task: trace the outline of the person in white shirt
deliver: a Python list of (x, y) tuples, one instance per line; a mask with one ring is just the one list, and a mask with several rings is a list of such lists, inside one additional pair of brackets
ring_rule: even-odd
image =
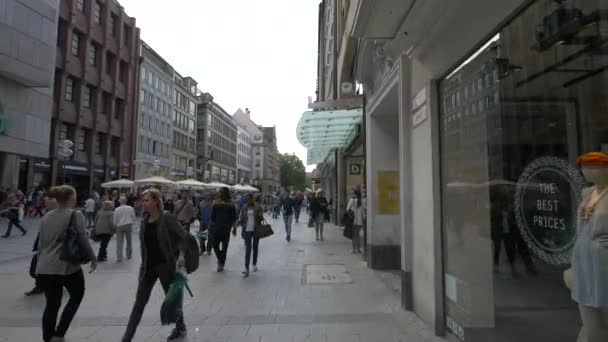
[(364, 217), (364, 204), (361, 196), (361, 192), (359, 189), (355, 189), (354, 193), (354, 197), (350, 200), (347, 206), (347, 211), (352, 212), (353, 216), (353, 220), (352, 253), (361, 253), (360, 232), (363, 225)]
[(95, 201), (91, 195), (85, 202), (84, 206), (86, 217), (87, 224), (87, 228), (93, 227), (95, 223), (95, 209), (96, 205)]
[(132, 255), (132, 226), (136, 219), (135, 212), (133, 208), (127, 205), (127, 198), (123, 196), (119, 198), (120, 206), (114, 210), (113, 222), (116, 229), (117, 253), (117, 261), (121, 263), (123, 256), (123, 245), (125, 238), (127, 242), (126, 251), (127, 259), (131, 259)]

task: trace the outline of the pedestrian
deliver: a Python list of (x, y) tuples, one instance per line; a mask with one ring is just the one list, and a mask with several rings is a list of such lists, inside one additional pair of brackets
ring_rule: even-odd
[(35, 207), (35, 211), (32, 217), (36, 217), (36, 215), (39, 215), (40, 217), (44, 216), (43, 210), (44, 204), (44, 193), (41, 191), (43, 190), (39, 190), (34, 193), (33, 199), (33, 203)]
[(281, 199), (278, 194), (274, 194), (272, 198), (272, 213), (273, 211), (272, 217), (273, 219), (277, 219), (281, 210)]
[[(132, 341), (145, 309), (157, 280), (160, 280), (164, 293), (168, 292), (173, 276), (177, 271), (185, 266), (185, 245), (186, 233), (176, 219), (174, 215), (163, 211), (160, 192), (154, 189), (148, 189), (143, 194), (143, 207), (145, 214), (140, 231), (141, 253), (142, 261), (139, 273), (139, 281), (134, 305), (130, 315), (126, 330), (121, 342), (128, 342)], [(183, 303), (179, 303), (181, 315), (178, 319), (175, 327), (167, 339), (168, 342), (182, 340), (187, 334), (182, 308)]]
[(299, 192), (298, 192), (295, 197), (294, 210), (295, 222), (299, 224), (299, 220), (302, 207), (303, 203), (303, 195)]
[(97, 214), (95, 222), (95, 235), (99, 238), (100, 244), (97, 259), (98, 262), (103, 262), (107, 261), (107, 248), (110, 240), (115, 231), (115, 227), (113, 221), (113, 213), (114, 205), (112, 201), (104, 201), (101, 209)]
[(201, 202), (199, 212), (199, 220), (200, 224), (199, 231), (202, 232), (206, 232), (207, 236), (206, 240), (199, 232), (200, 252), (201, 256), (206, 250), (207, 255), (211, 255), (211, 251), (212, 247), (210, 226), (211, 220), (211, 213), (213, 205), (213, 195), (209, 194), (205, 201)]
[(295, 194), (291, 192), (291, 194), (284, 197), (281, 202), (281, 207), (283, 216), (284, 224), (285, 222), (286, 241), (289, 242), (291, 241), (291, 237), (292, 225), (294, 215), (295, 207)]
[(226, 187), (220, 188), (219, 198), (213, 205), (211, 212), (211, 217), (213, 241), (213, 246), (218, 262), (217, 271), (222, 272), (225, 266), (227, 251), (230, 239), (230, 232), (233, 231), (233, 235), (236, 235), (235, 224), (237, 219), (236, 214), (236, 209), (233, 202), (231, 201), (229, 189)]
[(361, 196), (361, 191), (355, 188), (354, 195), (350, 200), (347, 206), (347, 211), (352, 212), (352, 254), (361, 253), (360, 238), (360, 232), (363, 225), (364, 214), (363, 213), (363, 202)]
[(95, 200), (92, 194), (85, 202), (84, 206), (86, 217), (87, 224), (87, 228), (93, 227), (95, 224), (95, 215), (96, 209)]
[(23, 205), (21, 197), (19, 196), (19, 192), (8, 194), (7, 201), (8, 208), (3, 211), (3, 215), (8, 218), (9, 222), (5, 234), (0, 237), (5, 238), (11, 237), (10, 236), (13, 226), (17, 227), (22, 232), (22, 236), (27, 235), (27, 230), (21, 225), (21, 221), (23, 209)]
[[(63, 244), (63, 237), (73, 219), (73, 225), (78, 231), (79, 242), (90, 258), (90, 273), (94, 271), (97, 266), (95, 255), (88, 241), (85, 230), (85, 219), (81, 212), (73, 209), (76, 203), (76, 191), (72, 186), (62, 185), (51, 188), (48, 195), (57, 201), (58, 208), (47, 213), (41, 220), (38, 245), (38, 260), (36, 268), (36, 274), (45, 295), (46, 303), (42, 319), (43, 341), (48, 342), (62, 342), (70, 324), (77, 312), (85, 292), (85, 280), (80, 264), (74, 264), (61, 259)], [(63, 310), (58, 326), (56, 321), (62, 302), (64, 287), (69, 294), (69, 299)]]
[(193, 222), (195, 217), (195, 208), (188, 192), (184, 191), (179, 197), (179, 198), (175, 203), (174, 209), (174, 213), (178, 221), (187, 232), (191, 231), (190, 230), (190, 226)]
[(121, 262), (123, 258), (123, 245), (126, 238), (126, 256), (129, 261), (132, 257), (132, 227), (136, 220), (135, 210), (127, 204), (128, 200), (124, 196), (120, 198), (120, 206), (114, 210), (113, 217), (113, 222), (116, 229), (116, 240), (117, 248), (116, 246), (117, 262)]
[(259, 238), (255, 236), (255, 232), (264, 219), (264, 213), (262, 208), (256, 202), (252, 194), (248, 194), (246, 197), (247, 201), (241, 210), (239, 220), (239, 224), (242, 229), (241, 234), (245, 242), (246, 249), (245, 254), (245, 269), (243, 273), (244, 278), (249, 276), (251, 256), (253, 250), (253, 271), (257, 272), (258, 249), (259, 245)]
[(328, 207), (329, 205), (326, 198), (324, 196), (322, 190), (318, 190), (314, 197), (312, 199), (310, 203), (310, 211), (311, 217), (314, 222), (317, 241), (323, 241), (324, 239), (323, 233), (324, 227), (324, 223), (329, 215)]

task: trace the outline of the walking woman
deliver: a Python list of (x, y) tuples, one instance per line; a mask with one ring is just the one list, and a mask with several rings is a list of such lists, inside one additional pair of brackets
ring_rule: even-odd
[(217, 271), (221, 273), (224, 269), (230, 237), (231, 230), (233, 230), (233, 235), (236, 235), (235, 224), (237, 220), (236, 212), (236, 208), (230, 197), (230, 193), (227, 187), (220, 188), (219, 196), (219, 200), (214, 203), (211, 211), (212, 235), (213, 246), (218, 262)]
[(311, 201), (310, 208), (311, 215), (315, 225), (316, 239), (318, 242), (319, 240), (323, 241), (324, 239), (323, 233), (325, 220), (329, 217), (329, 211), (328, 209), (329, 205), (326, 198), (323, 195), (322, 190), (318, 190), (315, 196)]
[[(43, 341), (48, 342), (63, 342), (65, 334), (79, 307), (85, 293), (85, 279), (80, 265), (71, 263), (61, 260), (63, 244), (63, 237), (70, 223), (71, 219), (74, 214), (74, 225), (78, 231), (81, 245), (88, 253), (91, 261), (89, 273), (93, 272), (97, 266), (95, 255), (88, 241), (85, 230), (85, 218), (81, 212), (73, 209), (76, 203), (76, 192), (73, 187), (66, 185), (52, 187), (48, 196), (56, 199), (58, 208), (47, 213), (41, 220), (38, 244), (38, 258), (36, 268), (36, 274), (45, 295), (46, 303), (42, 319)], [(57, 316), (62, 303), (63, 291), (64, 286), (70, 297), (63, 311), (58, 326), (57, 323)]]
[(23, 236), (27, 234), (27, 230), (21, 226), (22, 215), (23, 211), (23, 199), (20, 191), (14, 192), (16, 193), (9, 194), (7, 201), (9, 208), (3, 214), (8, 218), (9, 222), (5, 234), (0, 237), (5, 238), (10, 237), (13, 225), (21, 231)]
[(259, 239), (255, 235), (255, 230), (261, 224), (264, 219), (263, 209), (256, 203), (254, 198), (250, 193), (246, 197), (247, 201), (240, 213), (239, 224), (242, 228), (242, 236), (245, 242), (246, 249), (245, 258), (245, 270), (243, 273), (243, 277), (248, 277), (250, 268), (251, 254), (253, 248), (253, 271), (257, 272), (257, 266)]
[(101, 209), (98, 213), (95, 220), (95, 227), (94, 227), (96, 236), (99, 238), (100, 244), (97, 260), (99, 262), (103, 262), (107, 261), (107, 248), (110, 240), (112, 236), (115, 232), (115, 227), (113, 223), (113, 219), (114, 213), (113, 214), (114, 205), (112, 201), (104, 201)]
[(347, 206), (347, 211), (353, 212), (352, 245), (352, 254), (361, 253), (360, 238), (360, 231), (363, 225), (363, 213), (364, 209), (361, 196), (361, 193), (359, 189), (355, 189), (353, 199), (352, 197)]
[[(162, 211), (161, 196), (158, 190), (148, 189), (143, 194), (143, 200), (144, 218), (141, 223), (140, 234), (140, 239), (142, 263), (139, 272), (139, 282), (135, 301), (122, 342), (128, 342), (132, 341), (156, 281), (160, 278), (161, 286), (166, 294), (169, 289), (172, 279), (177, 269), (184, 267), (185, 246), (186, 232), (173, 215)], [(187, 335), (186, 327), (182, 312), (182, 316), (178, 318), (175, 328), (167, 339), (168, 342), (181, 340)]]

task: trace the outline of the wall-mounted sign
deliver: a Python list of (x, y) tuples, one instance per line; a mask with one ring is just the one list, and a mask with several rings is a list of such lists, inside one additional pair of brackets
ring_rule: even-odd
[(360, 175), (362, 170), (361, 169), (361, 165), (359, 164), (350, 164), (350, 166), (349, 171), (350, 175)]
[(426, 120), (428, 116), (427, 113), (427, 102), (426, 87), (419, 91), (417, 95), (412, 99), (412, 123), (414, 128)]
[(580, 196), (584, 182), (580, 172), (566, 161), (555, 157), (541, 157), (531, 162), (523, 171), (516, 186), (515, 203), (515, 212), (516, 220), (522, 236), (531, 251), (542, 260), (550, 264), (560, 266), (570, 264), (571, 251), (576, 239), (577, 210), (580, 202)]

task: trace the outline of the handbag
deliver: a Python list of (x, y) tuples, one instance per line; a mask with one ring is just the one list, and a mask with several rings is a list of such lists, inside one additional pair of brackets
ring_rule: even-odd
[(267, 221), (262, 221), (262, 223), (257, 227), (256, 228), (254, 233), (256, 238), (261, 239), (268, 237), (274, 234), (271, 225), (266, 222)]
[(79, 232), (75, 222), (75, 211), (72, 212), (68, 226), (64, 234), (60, 259), (67, 262), (78, 265), (87, 263), (91, 261), (88, 253), (81, 241)]

